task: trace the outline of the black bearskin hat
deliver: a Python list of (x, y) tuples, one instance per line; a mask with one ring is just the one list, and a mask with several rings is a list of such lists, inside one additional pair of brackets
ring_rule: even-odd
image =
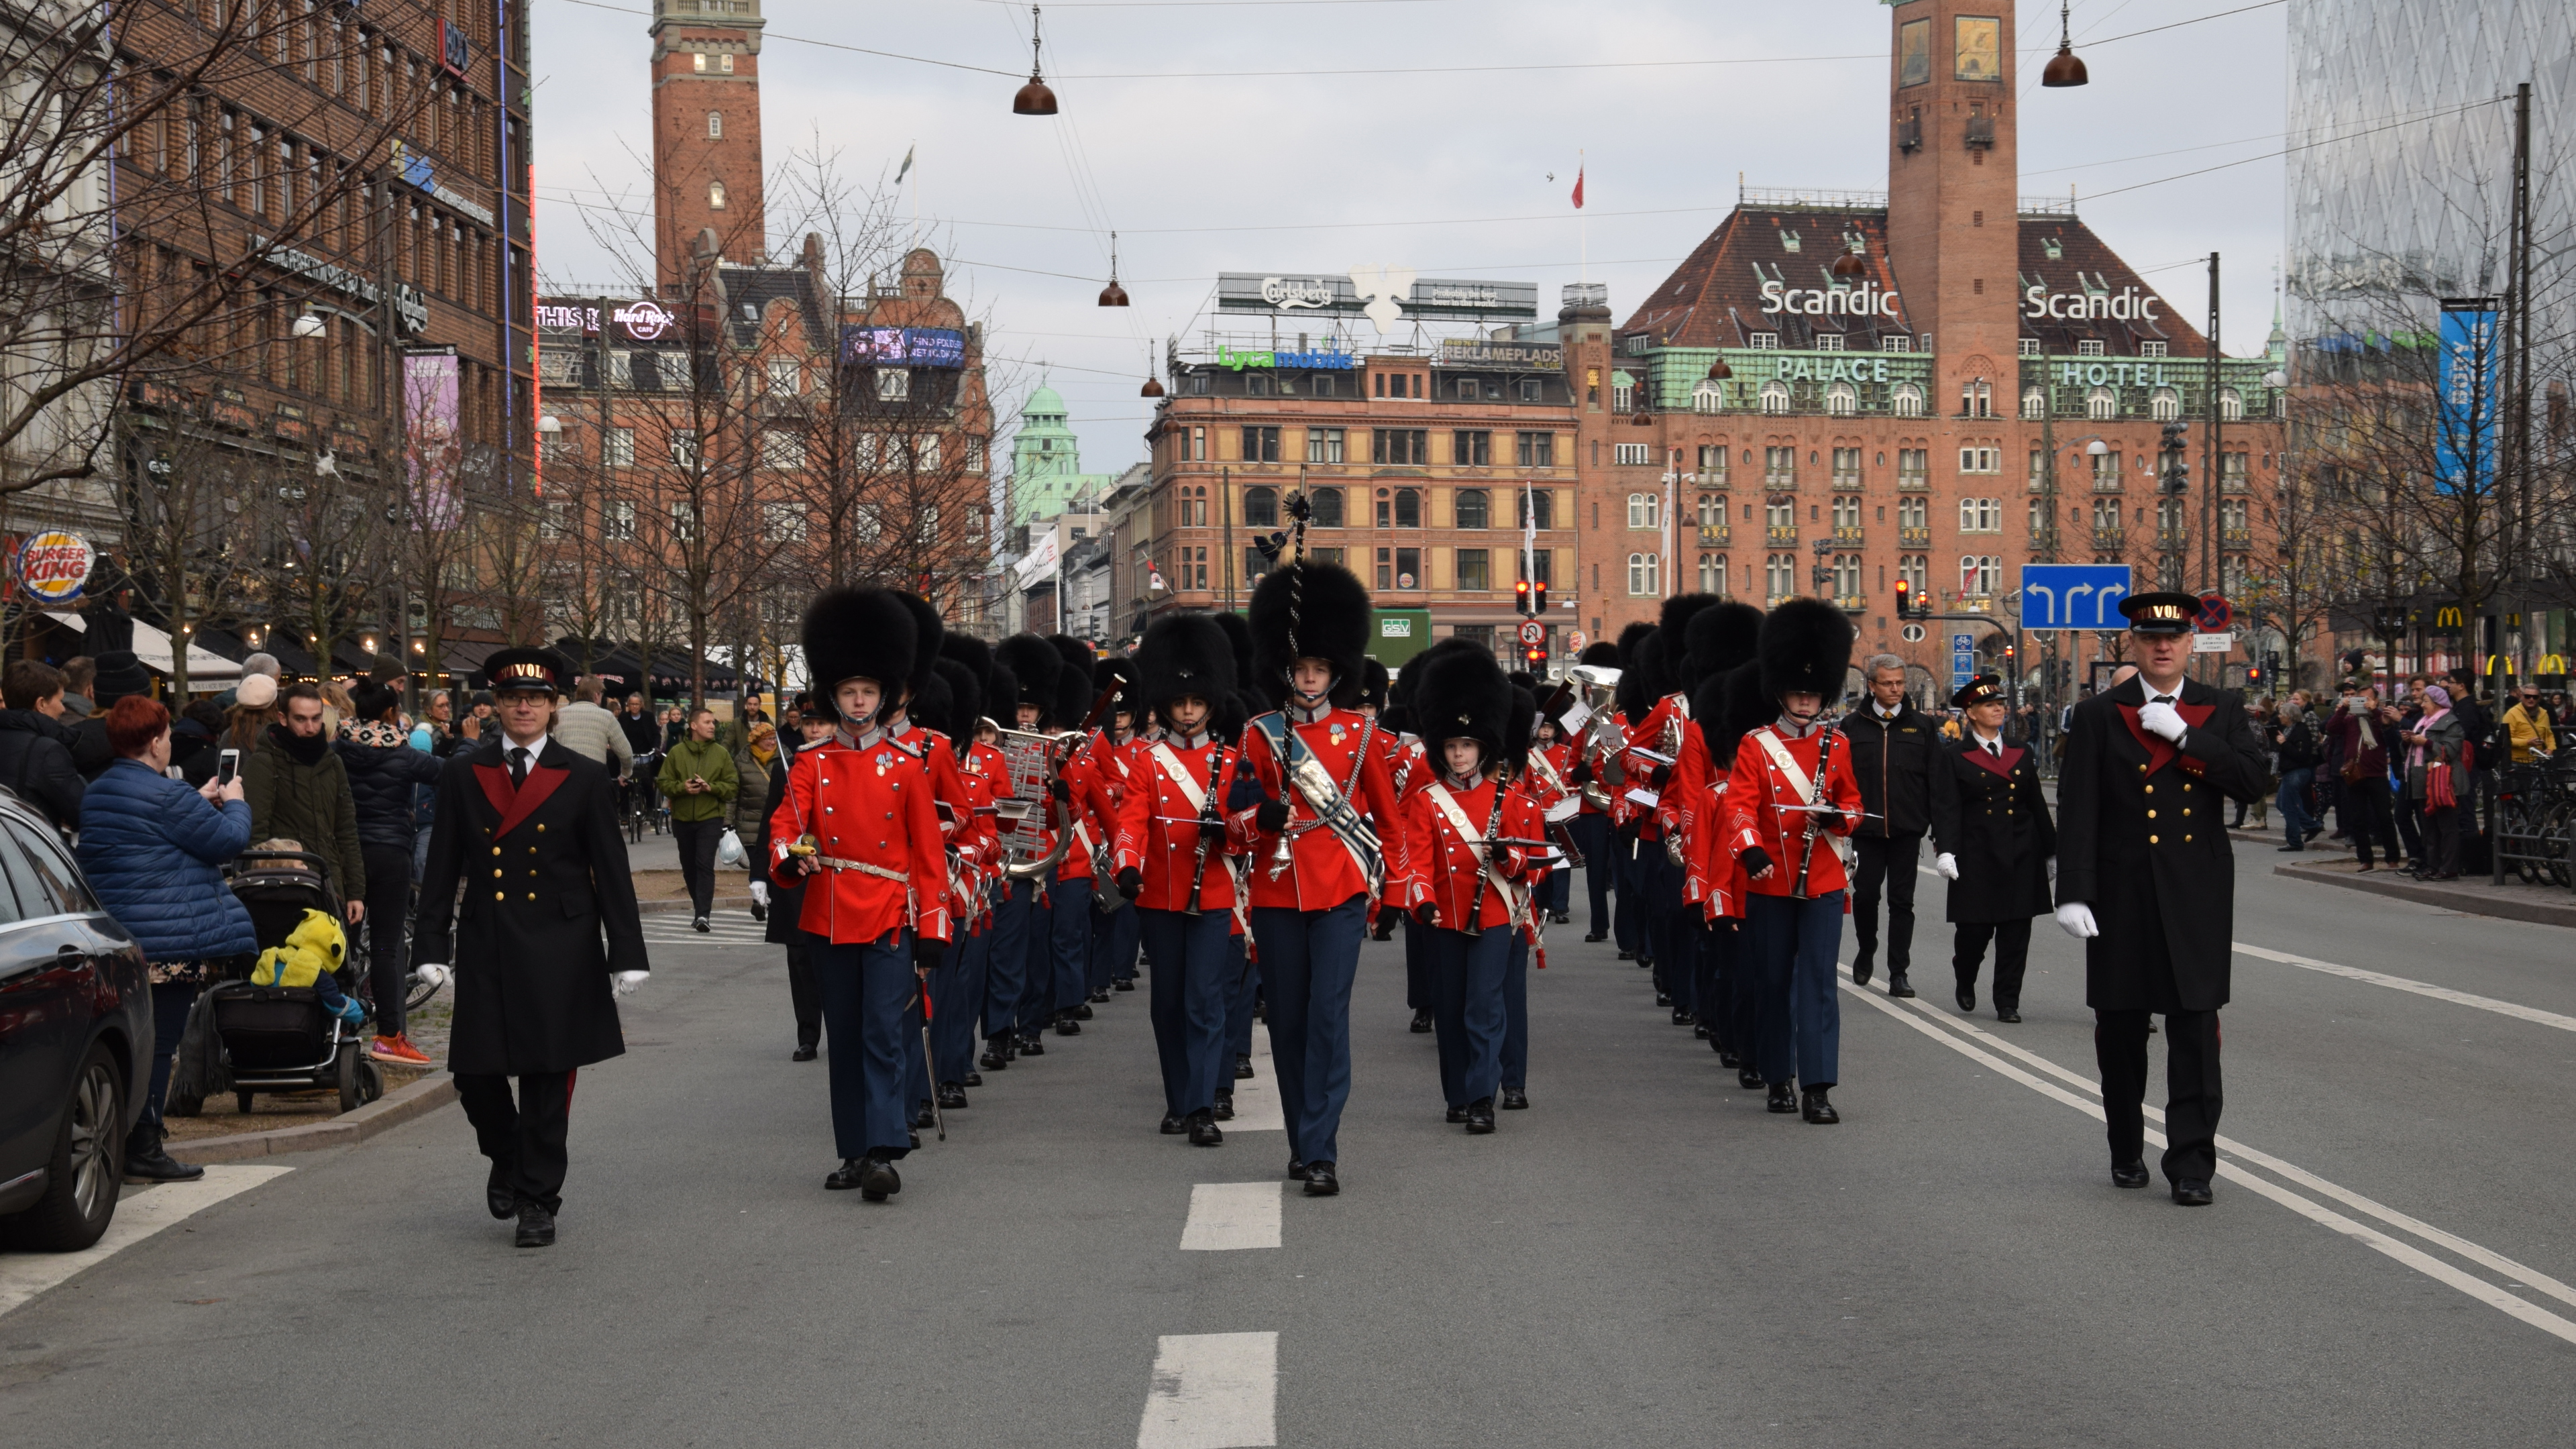
[(1748, 659), (1734, 668), (1707, 677), (1693, 690), (1691, 698), (1692, 714), (1717, 776), (1730, 773), (1741, 737), (1752, 728), (1772, 721), (1780, 715), (1776, 701), (1765, 697), (1760, 688), (1758, 662)]
[(1499, 665), (1487, 651), (1472, 647), (1450, 651), (1428, 652), (1407, 672), (1421, 671), (1413, 697), (1413, 714), (1420, 734), (1435, 761), (1447, 740), (1463, 737), (1474, 739), (1483, 747), (1487, 765), (1503, 762), (1513, 706), (1513, 690)]
[(948, 734), (956, 700), (939, 668), (940, 661), (933, 658), (927, 678), (908, 704), (906, 715), (912, 725), (927, 730)]
[(1823, 600), (1801, 597), (1785, 601), (1767, 615), (1760, 630), (1758, 645), (1761, 693), (1764, 700), (1776, 702), (1783, 694), (1794, 691), (1816, 692), (1829, 707), (1843, 696), (1856, 630), (1842, 612)]
[(1058, 675), (1056, 702), (1051, 712), (1058, 730), (1076, 729), (1088, 714), (1098, 691), (1093, 682), (1097, 657), (1089, 644), (1067, 635), (1047, 635), (1047, 642), (1058, 652), (1066, 667)]
[(1515, 687), (1535, 692), (1540, 685), (1540, 681), (1536, 675), (1526, 670), (1512, 670), (1507, 673), (1507, 678)]
[(1289, 669), (1298, 658), (1318, 658), (1329, 662), (1334, 672), (1330, 702), (1345, 709), (1356, 705), (1362, 687), (1371, 600), (1357, 576), (1339, 565), (1306, 561), (1265, 574), (1254, 588), (1248, 619), (1254, 639), (1254, 680), (1264, 699), (1277, 703), (1287, 699)]
[(1130, 694), (1155, 715), (1171, 699), (1194, 695), (1209, 702), (1212, 719), (1234, 693), (1235, 665), (1227, 632), (1213, 615), (1195, 610), (1162, 614), (1149, 625), (1135, 657), (1137, 678)]
[(1661, 634), (1650, 626), (1641, 626), (1645, 629), (1633, 646), (1624, 646), (1621, 674), (1614, 690), (1614, 706), (1632, 724), (1641, 723), (1661, 696), (1654, 688), (1665, 674), (1661, 667)]
[(1138, 707), (1132, 691), (1137, 672), (1134, 661), (1126, 656), (1104, 656), (1096, 661), (1093, 672), (1094, 690), (1115, 690), (1116, 696), (1111, 707), (1112, 713), (1125, 712), (1133, 715)]
[(1578, 657), (1578, 664), (1599, 668), (1617, 668), (1620, 664), (1620, 652), (1617, 645), (1609, 641), (1597, 641), (1583, 648)]
[(942, 658), (934, 664), (936, 680), (947, 696), (947, 710), (941, 720), (925, 722), (946, 735), (961, 755), (972, 745), (984, 713), (983, 683), (967, 665), (953, 658)]
[(978, 709), (989, 713), (988, 704), (995, 696), (992, 680), (995, 661), (992, 646), (978, 637), (950, 631), (943, 638), (939, 647), (942, 657), (959, 664), (971, 674), (977, 683)]
[(1005, 664), (996, 659), (984, 677), (985, 717), (1004, 729), (1016, 728), (1016, 717), (1011, 704), (1020, 698), (1020, 688), (1015, 673)]
[(1756, 656), (1763, 612), (1752, 605), (1733, 601), (1721, 601), (1694, 612), (1684, 630), (1685, 656), (1681, 668), (1681, 687), (1694, 692), (1707, 680), (1734, 668)]
[(1254, 682), (1254, 641), (1250, 624), (1243, 614), (1229, 610), (1216, 612), (1213, 616), (1217, 624), (1225, 631), (1235, 664), (1236, 676), (1234, 688), (1257, 695), (1261, 692)]
[(1514, 683), (1511, 687), (1511, 698), (1506, 731), (1505, 759), (1516, 774), (1526, 769), (1529, 753), (1533, 747), (1539, 702), (1531, 689)]
[(1006, 728), (1017, 728), (1010, 711), (1021, 705), (1035, 705), (1050, 724), (1058, 708), (1058, 678), (1064, 671), (1064, 658), (1045, 638), (1026, 632), (1006, 637), (995, 650), (997, 670), (1008, 670), (1016, 685), (1008, 696), (994, 690), (989, 701), (1001, 711), (995, 718)]
[(1637, 651), (1646, 639), (1653, 635), (1656, 625), (1645, 621), (1633, 621), (1623, 627), (1618, 636), (1615, 645), (1617, 653), (1615, 665), (1623, 670), (1634, 667)]
[(1382, 711), (1389, 704), (1390, 676), (1386, 667), (1372, 656), (1363, 660), (1363, 679), (1359, 702)]
[(912, 613), (916, 631), (916, 658), (914, 671), (907, 683), (916, 694), (928, 685), (935, 676), (935, 667), (947, 630), (935, 606), (919, 594), (908, 591), (896, 590), (893, 595)]
[(1225, 694), (1211, 702), (1212, 706), (1209, 727), (1212, 738), (1222, 742), (1240, 740), (1252, 716), (1247, 697), (1238, 691)]
[(890, 589), (844, 586), (829, 587), (816, 595), (802, 620), (801, 637), (807, 670), (815, 691), (828, 701), (839, 683), (856, 677), (877, 681), (890, 699), (912, 679), (918, 650), (918, 631), (911, 609)]

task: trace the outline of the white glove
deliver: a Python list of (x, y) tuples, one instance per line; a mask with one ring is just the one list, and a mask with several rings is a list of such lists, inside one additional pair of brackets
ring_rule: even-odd
[(423, 964), (416, 968), (414, 974), (421, 984), (434, 988), (444, 986), (451, 978), (452, 973), (449, 967), (443, 964)]
[(650, 974), (646, 971), (627, 971), (614, 974), (614, 987), (616, 996), (634, 995)]
[(2169, 741), (2178, 743), (2184, 735), (2187, 725), (2174, 706), (2169, 704), (2150, 702), (2141, 708), (2139, 720), (2141, 727)]
[(1961, 878), (1955, 855), (1944, 851), (1936, 857), (1935, 866), (1937, 872), (1946, 880), (1955, 882)]
[(768, 887), (766, 882), (760, 881), (750, 881), (749, 886), (749, 892), (754, 902), (764, 908), (768, 905)]
[(2078, 939), (2091, 939), (2099, 934), (2098, 926), (2088, 904), (2083, 902), (2069, 902), (2059, 906), (2055, 913), (2056, 922), (2070, 935)]

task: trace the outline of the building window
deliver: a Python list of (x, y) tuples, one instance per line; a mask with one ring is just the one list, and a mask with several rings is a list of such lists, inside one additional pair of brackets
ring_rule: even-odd
[(632, 542), (635, 537), (636, 504), (630, 500), (614, 500), (605, 509), (604, 528), (607, 539), (614, 542)]
[(1521, 467), (1554, 467), (1553, 433), (1548, 432), (1525, 432), (1516, 433), (1516, 464)]
[(1911, 336), (1893, 335), (1882, 338), (1881, 346), (1882, 352), (1895, 353), (1909, 353), (1913, 350)]
[(1208, 527), (1208, 490), (1205, 485), (1185, 486), (1179, 490), (1179, 527)]
[(910, 372), (905, 369), (878, 369), (875, 374), (877, 400), (881, 402), (909, 401)]
[(2088, 391), (2086, 403), (2088, 421), (2108, 421), (2116, 419), (2118, 411), (2118, 400), (2116, 392), (2108, 386), (2096, 386)]
[(1462, 549), (1455, 550), (1456, 590), (1472, 592), (1490, 591), (1489, 551), (1485, 549)]
[(1544, 393), (1544, 385), (1542, 379), (1531, 377), (1520, 379), (1518, 383), (1518, 394), (1520, 402), (1533, 404), (1542, 402)]
[(1961, 448), (1959, 458), (1959, 472), (1964, 473), (2000, 473), (2001, 449), (1990, 448)]
[(1185, 587), (1204, 592), (1210, 589), (1208, 549), (1205, 545), (1183, 549)]
[(680, 542), (692, 542), (696, 540), (698, 515), (696, 507), (692, 500), (673, 500), (669, 505), (670, 527), (672, 540)]
[(2105, 345), (2101, 340), (2095, 339), (2079, 340), (2077, 347), (2077, 357), (2100, 357), (2105, 355)]
[(1960, 574), (1960, 593), (1967, 598), (1984, 598), (1992, 596), (1996, 591), (2001, 567), (1999, 557), (1990, 555), (1962, 555)]
[(1277, 527), (1279, 515), (1277, 490), (1267, 487), (1254, 487), (1246, 490), (1243, 496), (1243, 522), (1249, 527)]
[(1924, 416), (1924, 393), (1920, 387), (1912, 383), (1900, 383), (1891, 392), (1891, 405), (1894, 415), (1901, 418), (1918, 418)]
[(1765, 503), (1765, 523), (1775, 541), (1793, 541), (1797, 524), (1795, 501), (1776, 500)]
[(966, 447), (964, 471), (971, 473), (982, 473), (986, 466), (986, 439), (979, 435), (969, 435), (964, 439)]
[(1620, 443), (1614, 445), (1616, 464), (1623, 466), (1651, 466), (1650, 445), (1640, 443)]
[(1486, 431), (1459, 430), (1453, 433), (1453, 448), (1452, 465), (1464, 467), (1488, 467), (1491, 462), (1491, 433)]
[(1192, 461), (1205, 461), (1208, 457), (1206, 430), (1203, 426), (1190, 429), (1189, 456)]
[(802, 368), (795, 360), (787, 358), (771, 358), (766, 365), (768, 392), (771, 397), (790, 398), (797, 396), (802, 391)]
[(2021, 416), (2027, 420), (2040, 420), (2046, 417), (2048, 402), (2046, 391), (2042, 387), (2033, 386), (2024, 390), (2021, 403)]
[(1999, 500), (1992, 498), (1962, 498), (1959, 502), (1959, 530), (1963, 533), (1991, 533), (2000, 531), (2002, 514)]
[(2097, 491), (2115, 491), (2120, 488), (2122, 477), (2122, 453), (2112, 451), (2092, 457), (2093, 485)]
[(1857, 392), (1850, 383), (1838, 381), (1829, 385), (1826, 395), (1826, 409), (1828, 414), (1834, 416), (1851, 416), (1857, 411)]
[(1703, 379), (1694, 387), (1692, 395), (1692, 410), (1701, 414), (1711, 414), (1721, 411), (1723, 404), (1723, 393), (1718, 383), (1712, 379)]
[(1726, 555), (1721, 554), (1701, 554), (1698, 558), (1698, 589), (1702, 592), (1723, 595), (1728, 592), (1728, 568)]
[(1762, 351), (1779, 350), (1779, 333), (1770, 331), (1758, 331), (1749, 334), (1749, 346), (1751, 350)]
[(2162, 358), (2169, 356), (2169, 343), (2162, 341), (2141, 341), (2139, 355), (2143, 357)]
[(1699, 445), (1697, 452), (1697, 473), (1699, 482), (1711, 486), (1724, 486), (1727, 480), (1729, 449), (1724, 445)]
[(1964, 417), (1984, 418), (1992, 416), (1992, 400), (1991, 385), (1980, 377), (1962, 385), (1960, 415)]
[(723, 135), (723, 122), (722, 113), (718, 111), (709, 111), (706, 115), (707, 135), (709, 139), (721, 139)]
[(1341, 489), (1328, 487), (1309, 490), (1310, 513), (1309, 527), (1338, 529), (1344, 526), (1344, 497)]
[(1401, 547), (1394, 549), (1395, 589), (1408, 591), (1420, 589), (1423, 585), (1421, 573), (1421, 549), (1414, 547)]
[(1855, 536), (1861, 526), (1862, 500), (1855, 496), (1846, 495), (1835, 498), (1833, 506), (1833, 524), (1839, 535), (1848, 528)]
[(1908, 584), (1910, 590), (1917, 599), (1923, 599), (1928, 585), (1928, 556), (1920, 554), (1901, 555), (1898, 561), (1899, 578)]
[(1254, 372), (1245, 375), (1245, 390), (1247, 396), (1265, 397), (1271, 395), (1272, 387), (1272, 376), (1265, 372)]
[(1546, 549), (1535, 549), (1524, 553), (1518, 550), (1512, 551), (1517, 571), (1534, 584), (1552, 584), (1552, 565), (1553, 551)]
[(761, 452), (762, 466), (772, 471), (788, 472), (799, 471), (804, 465), (805, 452), (803, 435), (783, 429), (765, 429), (761, 436)]
[(1422, 527), (1421, 490), (1407, 487), (1393, 490), (1393, 526), (1400, 528), (1417, 528)]
[(699, 460), (698, 435), (695, 429), (674, 429), (669, 437), (669, 451), (671, 462), (680, 469), (693, 472), (697, 468)]
[(1627, 497), (1627, 527), (1634, 529), (1652, 529), (1661, 527), (1660, 510), (1660, 495), (1649, 492), (1632, 492)]
[(1660, 595), (1660, 554), (1642, 553), (1630, 553), (1627, 562), (1627, 593), (1634, 597), (1655, 597)]
[(1613, 391), (1613, 413), (1624, 414), (1633, 412), (1635, 390), (1633, 381), (1625, 372), (1614, 374)]
[(1855, 447), (1835, 447), (1832, 451), (1832, 473), (1833, 485), (1838, 488), (1857, 488), (1862, 486), (1862, 448)]
[(1345, 461), (1345, 430), (1337, 428), (1308, 428), (1306, 435), (1306, 461), (1310, 463), (1324, 463), (1339, 464)]
[(1489, 525), (1490, 496), (1485, 489), (1461, 489), (1456, 492), (1453, 505), (1454, 527), (1461, 529), (1486, 529)]
[(2024, 358), (2035, 358), (2042, 355), (2040, 340), (2035, 338), (2020, 338), (2018, 342), (2018, 356)]
[(1767, 414), (1786, 414), (1791, 408), (1791, 392), (1786, 384), (1774, 379), (1764, 382), (1759, 394), (1760, 411)]
[(1553, 529), (1553, 494), (1548, 490), (1524, 489), (1515, 492), (1515, 527), (1530, 528), (1535, 514), (1535, 528), (1542, 531)]
[(1837, 353), (1845, 351), (1845, 338), (1841, 334), (1821, 333), (1813, 338), (1814, 350), (1819, 352)]
[(1242, 460), (1248, 463), (1275, 463), (1280, 461), (1280, 429), (1275, 426), (1246, 426), (1241, 429)]
[(1242, 566), (1245, 583), (1249, 585), (1271, 571), (1273, 566), (1271, 561), (1258, 546), (1246, 546), (1243, 551)]
[(2242, 421), (2244, 413), (2242, 396), (2236, 388), (2221, 388), (2219, 393), (2220, 417), (2225, 421)]
[(604, 430), (602, 464), (609, 468), (627, 468), (634, 466), (635, 452), (635, 433), (632, 427), (611, 427)]
[(2150, 398), (2150, 413), (2152, 419), (2161, 422), (2175, 421), (2180, 417), (2181, 409), (2179, 394), (2172, 388), (2160, 387), (2153, 391)]
[(1796, 482), (1796, 448), (1792, 446), (1766, 446), (1765, 451), (1765, 487), (1780, 489), (1794, 489)]
[(1797, 555), (1788, 553), (1773, 553), (1766, 556), (1765, 584), (1767, 602), (1776, 603), (1797, 593)]
[(764, 505), (764, 535), (768, 541), (780, 543), (800, 543), (806, 538), (807, 514), (800, 505), (790, 502), (771, 502)]
[(708, 195), (709, 205), (712, 210), (723, 211), (727, 206), (727, 191), (721, 179), (709, 182)]
[(1418, 466), (1427, 464), (1427, 430), (1411, 429), (1375, 429), (1372, 435), (1372, 462), (1376, 464)]
[(1846, 601), (1859, 600), (1863, 595), (1864, 588), (1862, 558), (1856, 554), (1842, 554), (1834, 556), (1832, 592), (1837, 600)]

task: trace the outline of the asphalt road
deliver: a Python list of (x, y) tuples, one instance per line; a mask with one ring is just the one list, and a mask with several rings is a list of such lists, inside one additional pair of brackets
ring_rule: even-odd
[(1407, 1033), (1397, 946), (1364, 957), (1339, 1199), (1281, 1192), (1282, 1135), (1240, 1130), (1211, 1152), (1162, 1135), (1143, 992), (1114, 998), (1084, 1035), (997, 1075), (904, 1170), (905, 1191), (883, 1207), (820, 1188), (831, 1162), (822, 1066), (792, 1064), (784, 973), (774, 948), (693, 940), (655, 946), (655, 977), (629, 1010), (629, 1055), (581, 1075), (561, 1243), (521, 1252), (481, 1208), (482, 1167), (461, 1114), (444, 1111), (352, 1150), (301, 1156), (12, 1309), (0, 1308), (0, 1391), (12, 1443), (175, 1440), (199, 1447), (515, 1441), (557, 1444), (1284, 1445), (2530, 1445), (2566, 1441), (2576, 1396), (2576, 1217), (2565, 1192), (2576, 1004), (2569, 935), (2273, 879), (2270, 849), (2239, 843), (2238, 942), (2387, 981), (2240, 953), (2226, 1037), (2225, 1163), (2211, 1210), (2109, 1186), (2076, 948), (2043, 921), (2018, 1028), (1950, 1007), (1940, 881), (1923, 876), (1915, 1005), (1845, 992), (1840, 1127), (1770, 1115), (1654, 1004), (1643, 973), (1558, 927), (1549, 970), (1532, 978), (1534, 1106), (1482, 1140), (1443, 1124), (1431, 1039)]

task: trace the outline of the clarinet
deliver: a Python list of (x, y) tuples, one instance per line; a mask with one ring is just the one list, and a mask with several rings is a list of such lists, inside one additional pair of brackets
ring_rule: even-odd
[[(1492, 866), (1489, 860), (1480, 864), (1475, 891), (1468, 906), (1467, 918), (1460, 929), (1471, 938), (1481, 936), (1481, 907), (1491, 880)], [(1495, 848), (1493, 843), (1501, 828), (1505, 796), (1509, 785), (1509, 773), (1507, 766), (1496, 773), (1494, 784), (1494, 802), (1484, 836), (1484, 848), (1489, 851)]]
[[(1808, 882), (1816, 833), (1816, 814), (1810, 810), (1806, 815), (1806, 823), (1799, 868), (1793, 886), (1793, 898), (1806, 899)], [(1839, 732), (1831, 728), (1820, 730), (1818, 764), (1810, 795), (1821, 804), (1827, 776), (1833, 741)]]
[[(1187, 902), (1182, 913), (1193, 918), (1203, 915), (1201, 894), (1210, 854), (1208, 836), (1202, 828), (1197, 841), (1194, 873)], [(1225, 750), (1221, 744), (1213, 744), (1210, 751), (1208, 778), (1200, 819), (1202, 825), (1217, 819), (1218, 792)]]

